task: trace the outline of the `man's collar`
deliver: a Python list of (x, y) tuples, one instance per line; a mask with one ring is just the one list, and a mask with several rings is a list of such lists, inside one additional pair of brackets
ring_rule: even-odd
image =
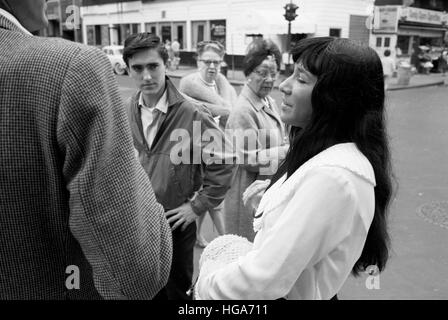
[[(167, 113), (168, 106), (167, 95), (167, 90), (166, 88), (164, 92), (156, 104), (154, 108), (165, 114)], [(139, 99), (139, 106), (145, 108), (149, 109), (153, 109), (146, 106), (143, 99), (143, 94), (141, 91)]]
[(12, 14), (5, 10), (0, 8), (0, 17), (2, 17), (4, 18), (13, 25), (14, 29), (17, 29), (22, 32), (28, 35), (32, 35), (28, 30), (23, 27), (20, 23)]

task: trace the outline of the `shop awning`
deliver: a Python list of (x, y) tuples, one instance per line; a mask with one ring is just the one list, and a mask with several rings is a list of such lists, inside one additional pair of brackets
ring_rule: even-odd
[[(253, 34), (288, 34), (288, 22), (284, 17), (284, 10), (253, 10), (246, 13), (242, 25), (246, 34), (250, 33)], [(291, 33), (295, 33), (316, 34), (316, 24), (306, 20), (307, 19), (299, 15), (295, 21), (291, 21)]]
[(438, 38), (442, 37), (443, 38), (447, 29), (443, 28), (433, 27), (415, 26), (405, 25), (400, 25), (398, 31), (398, 35), (414, 35), (422, 37), (433, 38)]

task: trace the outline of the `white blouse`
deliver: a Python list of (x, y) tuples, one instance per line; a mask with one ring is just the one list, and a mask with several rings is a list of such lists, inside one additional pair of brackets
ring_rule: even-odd
[(285, 176), (278, 181), (266, 192), (261, 201), (256, 215), (263, 213), (262, 217), (254, 220), (254, 228), (257, 232), (252, 250), (247, 254), (228, 264), (220, 264), (215, 261), (206, 261), (202, 263), (196, 289), (201, 299), (268, 300), (281, 298), (292, 299), (330, 299), (340, 290), (361, 254), (374, 213), (375, 202), (374, 197), (375, 177), (371, 164), (352, 142), (331, 147), (312, 158), (303, 165), (285, 182)]

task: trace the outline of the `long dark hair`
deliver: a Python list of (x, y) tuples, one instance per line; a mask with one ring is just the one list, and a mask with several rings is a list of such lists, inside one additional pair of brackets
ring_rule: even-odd
[(388, 208), (392, 193), (392, 175), (388, 142), (385, 125), (385, 97), (383, 71), (380, 58), (374, 50), (350, 40), (326, 37), (303, 39), (292, 51), (294, 62), (299, 63), (308, 71), (318, 78), (312, 93), (312, 118), (305, 128), (292, 127), (290, 133), (290, 148), (285, 160), (272, 180), (271, 185), (286, 173), (288, 178), (302, 165), (314, 156), (335, 144), (353, 142), (370, 162), (374, 170), (376, 180), (375, 195), (375, 212), (361, 256), (351, 272), (356, 276), (370, 266), (375, 264), (382, 272), (388, 259), (390, 242), (387, 227), (387, 218)]

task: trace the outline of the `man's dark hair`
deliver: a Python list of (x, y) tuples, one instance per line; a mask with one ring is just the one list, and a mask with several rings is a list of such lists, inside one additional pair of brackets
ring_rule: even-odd
[(251, 46), (243, 61), (244, 69), (244, 73), (246, 77), (252, 73), (268, 56), (274, 56), (278, 69), (280, 69), (281, 58), (281, 53), (277, 45), (270, 40), (260, 39), (254, 41)]
[(391, 51), (388, 49), (387, 48), (384, 52), (384, 56), (387, 57), (389, 57), (391, 55)]
[(137, 53), (144, 50), (152, 49), (156, 49), (163, 61), (165, 65), (168, 60), (168, 53), (165, 47), (161, 42), (159, 37), (151, 33), (145, 32), (130, 35), (125, 41), (124, 45), (123, 56), (123, 60), (129, 68), (129, 59), (133, 57)]

